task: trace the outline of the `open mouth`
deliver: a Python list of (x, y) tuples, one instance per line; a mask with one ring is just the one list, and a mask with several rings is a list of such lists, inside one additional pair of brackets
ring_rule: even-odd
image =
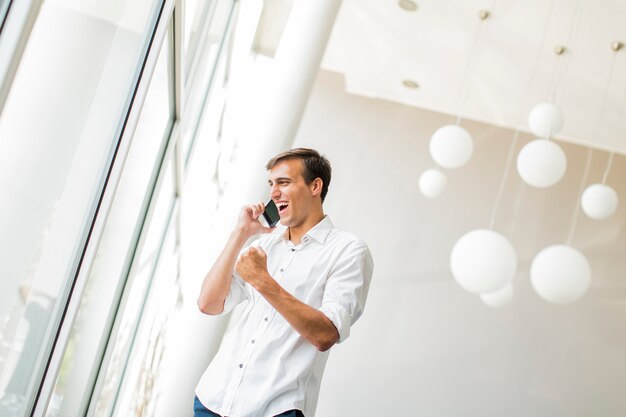
[(279, 213), (279, 214), (283, 214), (288, 207), (290, 205), (286, 202), (280, 202), (276, 203)]

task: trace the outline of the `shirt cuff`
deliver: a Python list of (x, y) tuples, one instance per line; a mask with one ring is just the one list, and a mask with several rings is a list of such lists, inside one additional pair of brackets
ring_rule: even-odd
[(337, 329), (339, 334), (339, 339), (336, 343), (341, 343), (350, 336), (351, 319), (350, 316), (346, 309), (342, 307), (339, 303), (333, 302), (328, 302), (321, 306), (319, 310), (330, 319)]

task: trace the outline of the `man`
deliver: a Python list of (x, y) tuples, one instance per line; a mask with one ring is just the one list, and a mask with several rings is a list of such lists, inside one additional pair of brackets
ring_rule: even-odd
[[(330, 348), (348, 337), (351, 326), (363, 312), (373, 268), (371, 255), (365, 243), (352, 234), (334, 228), (322, 207), (331, 180), (331, 168), (327, 159), (313, 149), (297, 148), (278, 155), (267, 163), (271, 196), (279, 210), (281, 226), (274, 230), (262, 225), (258, 220), (264, 209), (263, 203), (243, 207), (236, 226), (222, 252), (204, 279), (198, 301), (199, 309), (207, 315), (222, 314), (243, 303), (240, 317), (225, 335), (219, 350), (198, 384), (194, 406), (195, 416), (265, 417), (278, 416), (314, 416), (322, 376)], [(259, 233), (264, 234), (244, 251), (243, 246), (249, 238)]]

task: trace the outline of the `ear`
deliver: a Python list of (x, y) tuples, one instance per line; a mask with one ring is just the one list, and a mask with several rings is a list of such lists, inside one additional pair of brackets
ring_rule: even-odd
[(323, 181), (318, 177), (312, 181), (311, 186), (312, 196), (321, 195), (323, 185)]

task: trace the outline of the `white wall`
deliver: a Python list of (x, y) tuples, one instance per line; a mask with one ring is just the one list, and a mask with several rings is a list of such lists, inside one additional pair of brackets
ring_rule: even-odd
[[(417, 189), (418, 174), (434, 165), (428, 153), (428, 140), (436, 128), (454, 121), (453, 117), (384, 101), (345, 94), (341, 75), (321, 71), (294, 145), (315, 147), (330, 158), (334, 172), (325, 208), (337, 226), (357, 233), (368, 242), (375, 258), (375, 271), (366, 311), (346, 343), (333, 348), (320, 395), (317, 417), (394, 415), (440, 417), (613, 416), (626, 414), (626, 402), (622, 392), (626, 382), (626, 335), (623, 331), (626, 316), (625, 203), (611, 219), (597, 222), (580, 215), (573, 242), (591, 261), (593, 276), (590, 290), (579, 302), (566, 306), (553, 306), (540, 299), (529, 285), (528, 268), (533, 256), (546, 245), (566, 242), (588, 150), (569, 144), (562, 144), (568, 158), (568, 170), (562, 182), (550, 189), (538, 190), (522, 185), (513, 165), (494, 229), (507, 235), (517, 249), (520, 265), (515, 281), (516, 293), (512, 304), (501, 309), (491, 309), (455, 284), (448, 267), (449, 252), (456, 239), (472, 229), (487, 226), (514, 132), (474, 122), (462, 122), (475, 138), (475, 155), (468, 165), (449, 174), (448, 192), (438, 200), (426, 200)], [(616, 155), (608, 181), (626, 201), (626, 158)], [(600, 181), (608, 154), (595, 150), (588, 183)], [(532, 138), (522, 135), (517, 149)]]

